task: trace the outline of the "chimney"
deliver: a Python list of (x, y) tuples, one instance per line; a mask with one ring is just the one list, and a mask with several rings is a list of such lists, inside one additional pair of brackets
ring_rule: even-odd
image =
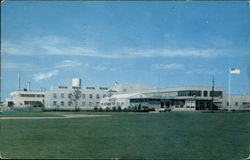
[(20, 72), (18, 72), (18, 91), (20, 91)]
[(28, 82), (28, 86), (27, 90), (30, 91), (30, 82)]

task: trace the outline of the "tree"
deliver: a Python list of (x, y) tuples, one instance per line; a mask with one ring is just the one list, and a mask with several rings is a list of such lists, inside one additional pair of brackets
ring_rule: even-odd
[(72, 87), (73, 89), (73, 91), (69, 96), (70, 101), (72, 102), (74, 106), (76, 111), (79, 110), (79, 106), (78, 101), (80, 98), (82, 94), (82, 93), (79, 87)]

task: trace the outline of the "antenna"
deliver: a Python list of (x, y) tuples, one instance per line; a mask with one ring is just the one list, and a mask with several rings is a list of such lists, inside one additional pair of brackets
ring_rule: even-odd
[(18, 72), (18, 91), (20, 91), (20, 72)]

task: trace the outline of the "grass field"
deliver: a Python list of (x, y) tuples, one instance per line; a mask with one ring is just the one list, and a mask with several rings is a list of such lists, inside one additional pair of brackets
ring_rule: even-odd
[[(102, 158), (167, 158), (171, 159), (176, 158), (180, 159), (184, 158), (195, 159), (237, 159), (249, 157), (250, 131), (250, 113), (177, 113), (171, 112), (169, 113), (87, 113), (90, 114), (107, 114), (112, 116), (106, 117), (93, 117), (66, 119), (6, 120), (0, 120), (1, 129), (0, 134), (1, 156), (7, 158)], [(35, 113), (31, 114), (19, 113), (4, 113), (0, 117), (15, 116), (62, 116), (63, 113), (58, 114), (52, 113)], [(88, 114), (86, 113), (69, 113), (72, 114)]]

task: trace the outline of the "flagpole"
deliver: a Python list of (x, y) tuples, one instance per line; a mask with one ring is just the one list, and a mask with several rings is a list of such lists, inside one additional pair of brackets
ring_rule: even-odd
[(228, 102), (229, 101), (228, 107), (228, 111), (229, 113), (231, 108), (230, 107), (230, 83), (231, 75), (230, 77), (231, 73), (231, 68), (229, 66), (229, 98)]

